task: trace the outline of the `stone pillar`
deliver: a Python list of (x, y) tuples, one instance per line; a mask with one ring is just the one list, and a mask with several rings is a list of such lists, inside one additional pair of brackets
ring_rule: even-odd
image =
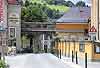
[(50, 35), (49, 37), (48, 35), (48, 47), (50, 50), (51, 44)]
[(44, 33), (42, 36), (42, 45), (44, 51), (44, 43), (45, 39), (44, 38)]

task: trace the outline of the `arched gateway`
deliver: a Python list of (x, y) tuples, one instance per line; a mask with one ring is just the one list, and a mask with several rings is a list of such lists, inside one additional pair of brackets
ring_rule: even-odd
[(30, 40), (26, 40), (27, 41), (28, 41), (26, 44), (25, 39), (25, 37), (22, 39), (22, 48), (26, 48), (29, 47), (33, 49), (33, 52), (39, 52), (43, 51), (47, 52), (53, 47), (51, 46), (53, 41), (54, 41), (53, 36), (55, 32), (55, 24), (54, 23), (42, 22), (23, 22), (22, 25), (22, 31), (21, 29), (22, 33), (22, 37), (25, 36), (28, 37), (26, 38)]

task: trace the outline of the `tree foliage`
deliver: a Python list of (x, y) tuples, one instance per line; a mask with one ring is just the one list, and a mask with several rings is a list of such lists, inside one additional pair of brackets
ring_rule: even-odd
[(76, 5), (71, 1), (59, 0), (45, 0), (48, 4), (59, 5), (64, 5), (68, 7), (74, 7)]
[(69, 7), (75, 7), (75, 4), (73, 2), (69, 1), (65, 2), (64, 1), (64, 5), (65, 5)]
[(79, 7), (86, 7), (86, 5), (84, 1), (80, 1), (76, 3), (76, 6)]
[(45, 0), (48, 4), (59, 5), (64, 5), (62, 4), (66, 1), (64, 0)]
[(6, 65), (4, 61), (0, 60), (0, 68), (6, 68)]
[(26, 1), (23, 7), (22, 8), (22, 16), (21, 14), (22, 20), (23, 20), (27, 22), (27, 21), (30, 22), (34, 21), (39, 22), (49, 21), (48, 20), (48, 18), (55, 19), (55, 18), (59, 18), (61, 15), (60, 13), (59, 15), (59, 10), (50, 9), (46, 4), (33, 3), (27, 0)]
[(31, 3), (30, 3), (26, 1), (25, 4), (25, 5), (22, 9), (22, 20), (27, 21), (31, 21), (29, 22), (36, 21), (41, 22), (39, 21), (43, 22), (41, 21), (46, 21), (47, 17), (45, 13), (44, 15), (42, 8), (41, 10), (41, 4), (33, 3), (35, 4)]

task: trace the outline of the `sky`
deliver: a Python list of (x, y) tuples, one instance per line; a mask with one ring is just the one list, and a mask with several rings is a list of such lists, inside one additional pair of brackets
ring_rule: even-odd
[[(91, 5), (91, 0), (70, 0), (71, 1), (74, 3), (77, 3), (79, 1), (83, 1), (87, 3), (85, 4)], [(68, 1), (69, 1), (69, 0), (65, 0)]]

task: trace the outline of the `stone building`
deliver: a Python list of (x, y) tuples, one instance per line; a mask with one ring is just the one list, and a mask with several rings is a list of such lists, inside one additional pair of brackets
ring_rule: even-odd
[(21, 32), (20, 22), (21, 24), (21, 4), (20, 6), (21, 0), (0, 0), (0, 36), (1, 34), (0, 38), (0, 42), (1, 46), (0, 44), (1, 48), (0, 46), (1, 50), (0, 48), (1, 52), (4, 51), (5, 51), (5, 54), (7, 50), (3, 50), (7, 48), (7, 46), (11, 46), (15, 45), (17, 48), (17, 50), (20, 50), (21, 43), (20, 38), (21, 34), (20, 30)]
[(21, 7), (20, 2), (19, 4), (17, 0), (16, 1), (16, 3), (14, 4), (9, 4), (8, 2), (8, 12), (7, 10), (8, 14), (8, 31), (9, 37), (8, 35), (9, 40), (7, 41), (9, 41), (9, 45), (13, 46), (13, 45), (17, 47), (17, 50), (20, 50), (21, 46)]

